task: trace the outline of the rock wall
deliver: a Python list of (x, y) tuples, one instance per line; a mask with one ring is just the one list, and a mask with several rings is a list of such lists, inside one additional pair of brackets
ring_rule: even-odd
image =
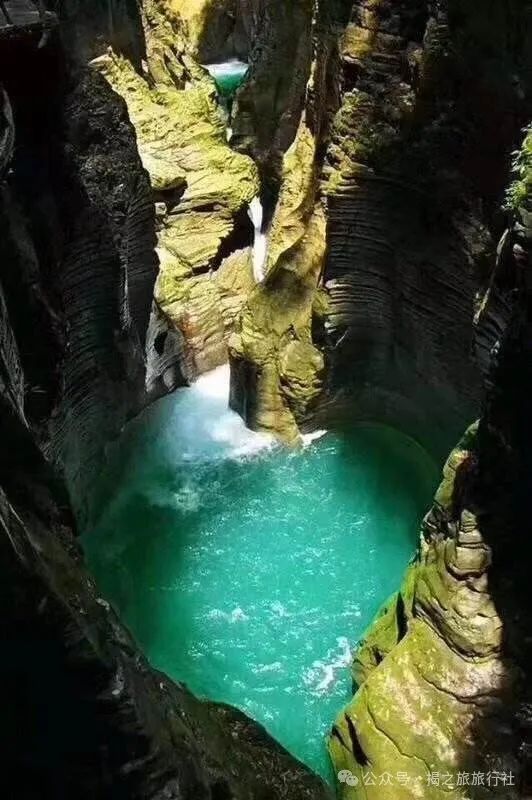
[[(483, 362), (479, 366), (473, 354), (472, 329), (477, 290), (486, 281), (502, 225), (496, 209), (503, 191), (509, 156), (526, 118), (530, 94), (528, 33), (526, 12), (519, 3), (489, 3), (482, 13), (474, 3), (432, 3), (422, 0), (395, 3), (370, 1), (316, 7), (313, 18), (314, 58), (294, 61), (309, 78), (303, 102), (308, 118), (322, 123), (309, 125), (315, 139), (316, 165), (320, 184), (315, 193), (326, 213), (326, 257), (315, 295), (311, 342), (323, 353), (325, 392), (302, 414), (300, 408), (292, 424), (305, 425), (312, 411), (313, 425), (342, 418), (376, 419), (398, 426), (425, 442), (441, 458), (467, 422), (478, 413), (485, 360), (496, 331), (486, 328), (484, 346), (477, 351)], [(250, 353), (247, 383), (250, 406), (256, 405), (254, 386), (261, 375), (259, 360)], [(326, 93), (313, 92), (313, 71), (326, 52)], [(280, 381), (272, 387), (277, 407), (290, 407), (290, 398)], [(273, 166), (281, 147), (275, 148), (276, 137), (263, 151)], [(239, 105), (254, 88), (253, 76), (238, 97)], [(278, 208), (283, 205), (283, 170), (281, 166)], [(264, 295), (265, 313), (269, 313), (271, 295)], [(294, 136), (294, 125), (285, 128), (286, 137)], [(290, 102), (292, 118), (298, 103)]]
[[(279, 186), (282, 158), (296, 136), (305, 99), (312, 61), (318, 38), (313, 35), (313, 25), (325, 11), (324, 4), (315, 3), (311, 0), (295, 0), (291, 3), (275, 2), (262, 2), (260, 22), (249, 56), (251, 66), (248, 79), (237, 95), (234, 113), (233, 128), (235, 146), (252, 155), (259, 166), (264, 183), (263, 189), (268, 208), (275, 201)], [(326, 26), (323, 31), (326, 37), (328, 33)]]
[[(188, 380), (227, 361), (227, 340), (237, 310), (243, 303), (251, 282), (250, 246), (253, 233), (246, 211), (247, 205), (260, 191), (257, 170), (251, 159), (232, 150), (227, 143), (225, 118), (212, 79), (193, 57), (194, 47), (186, 38), (187, 27), (174, 4), (151, 0), (144, 4), (142, 16), (147, 55), (139, 70), (132, 59), (111, 49), (92, 61), (92, 65), (126, 101), (129, 116), (134, 126), (140, 155), (151, 181), (157, 224), (157, 252), (160, 266), (155, 295), (155, 307), (150, 342), (150, 365), (165, 350), (167, 336), (180, 339), (179, 371)], [(153, 384), (150, 370), (148, 388), (158, 390)], [(235, 259), (234, 254), (240, 250), (247, 251)], [(232, 276), (228, 284), (226, 277), (229, 272)]]
[(153, 211), (149, 181), (137, 153), (134, 135), (123, 105), (101, 78), (84, 69), (70, 73), (56, 37), (40, 50), (36, 41), (12, 42), (3, 46), (0, 56), (2, 78), (13, 108), (16, 145), (11, 171), (1, 190), (2, 285), (10, 323), (24, 367), (24, 412), (45, 453), (67, 480), (74, 505), (82, 517), (86, 512), (86, 493), (107, 441), (117, 435), (128, 416), (140, 409), (144, 401), (144, 345), (157, 266), (154, 250)]
[[(142, 5), (104, 0), (89, 10), (71, 1), (60, 5), (63, 47), (58, 35), (0, 42), (0, 80), (5, 86), (0, 117), (0, 249), (3, 263), (0, 285), (0, 513), (4, 609), (1, 627), (10, 655), (2, 665), (9, 720), (5, 746), (14, 783), (25, 793), (123, 797), (326, 798), (329, 790), (269, 739), (262, 729), (231, 709), (201, 702), (150, 669), (85, 572), (75, 542), (72, 508), (85, 519), (88, 487), (108, 442), (146, 401), (225, 359), (229, 342), (233, 371), (232, 402), (251, 426), (274, 430), (293, 443), (308, 420), (344, 413), (392, 422), (441, 447), (478, 405), (482, 372), (491, 386), (480, 426), (468, 432), (446, 465), (442, 486), (424, 523), (419, 558), (357, 654), (353, 673), (360, 690), (336, 724), (330, 746), (336, 765), (360, 780), (366, 772), (410, 774), (416, 788), (342, 785), (348, 795), (398, 800), (426, 790), (426, 771), (514, 770), (526, 782), (531, 734), (529, 684), (530, 605), (526, 535), (515, 558), (515, 534), (528, 525), (530, 424), (529, 139), (518, 164), (524, 176), (511, 190), (512, 223), (498, 247), (496, 271), (490, 274), (502, 221), (496, 210), (509, 153), (529, 100), (529, 32), (521, 2), (370, 0), (352, 3), (212, 4), (213, 19), (236, 20), (226, 56), (249, 51), (253, 69), (234, 110), (239, 154), (228, 147), (214, 87), (196, 58), (219, 55), (219, 40), (199, 33), (192, 47), (186, 42), (182, 4), (151, 0)], [(246, 204), (263, 188), (270, 240), (264, 285), (252, 283)], [(59, 720), (57, 740), (34, 728), (35, 699), (21, 707), (26, 686), (45, 686)], [(474, 308), (476, 287), (485, 279), (489, 290)], [(476, 309), (478, 332), (473, 344), (470, 321)], [(432, 800), (444, 794), (435, 784), (426, 791)], [(479, 373), (469, 354), (472, 346), (481, 361)]]
[(81, 0), (48, 0), (47, 5), (56, 12), (61, 21), (60, 35), (68, 52), (80, 62), (85, 63), (91, 58), (102, 54), (109, 45), (119, 52), (130, 58), (139, 66), (145, 55), (145, 43), (141, 20), (141, 4), (135, 0), (92, 0), (88, 2)]
[(486, 264), (493, 254), (498, 233), (494, 209), (502, 194), (509, 155), (526, 115), (530, 88), (526, 13), (519, 3), (489, 3), (481, 8), (474, 3), (382, 2), (353, 2), (350, 19), (339, 41), (341, 102), (333, 122), (327, 156), (325, 191), (328, 205), (328, 255), (324, 276), (331, 309), (326, 322), (330, 371), (329, 394), (347, 393), (360, 413), (398, 424), (426, 442), (436, 442), (439, 452), (478, 411), (481, 389), (480, 374), (471, 353), (472, 327), (476, 290), (486, 277)]
[[(294, 91), (302, 79), (306, 80), (301, 93), (291, 97), (277, 127), (267, 135), (267, 146), (256, 140), (256, 157), (269, 159), (269, 165), (264, 170), (266, 186), (273, 186), (274, 208), (267, 232), (268, 240), (264, 282), (251, 294), (242, 312), (234, 335), (230, 341), (232, 373), (231, 406), (241, 414), (249, 426), (272, 432), (295, 444), (299, 437), (298, 425), (304, 422), (320, 393), (323, 385), (324, 360), (312, 337), (325, 311), (323, 295), (318, 290), (322, 276), (326, 244), (326, 219), (324, 203), (319, 191), (319, 180), (323, 154), (322, 144), (328, 117), (328, 99), (332, 90), (330, 79), (335, 56), (334, 22), (338, 4), (316, 3), (309, 11), (302, 36), (307, 42), (304, 56), (297, 51), (293, 66), (296, 71), (292, 85)], [(262, 65), (266, 76), (269, 60), (282, 48), (275, 36)], [(238, 96), (240, 104), (244, 90), (253, 93), (259, 89), (251, 80)]]
[[(3, 87), (0, 126), (0, 246), (2, 261), (0, 284), (0, 563), (3, 609), (0, 630), (7, 650), (0, 667), (0, 679), (5, 692), (3, 737), (4, 777), (20, 797), (183, 798), (243, 798), (330, 798), (328, 787), (270, 739), (263, 729), (232, 708), (203, 702), (151, 669), (86, 572), (77, 543), (73, 508), (81, 521), (88, 516), (88, 488), (109, 440), (117, 436), (124, 421), (148, 400), (145, 384), (147, 366), (158, 389), (180, 380), (175, 361), (165, 349), (171, 333), (150, 310), (157, 270), (155, 205), (147, 171), (143, 168), (126, 105), (97, 71), (77, 64), (75, 48), (65, 50), (57, 33), (47, 38), (17, 38), (0, 42), (0, 81)], [(232, 326), (242, 288), (238, 272), (247, 262), (247, 253), (236, 252), (218, 270), (217, 281), (224, 300), (223, 323)], [(96, 42), (87, 34), (83, 45), (96, 53), (108, 21), (95, 15)], [(148, 350), (158, 356), (146, 364), (145, 344), (148, 327)]]
[[(532, 165), (529, 133), (517, 165), (521, 175), (509, 194), (511, 225), (503, 237), (489, 292), (482, 305), (481, 317), (502, 306), (510, 309), (506, 327), (493, 349), (488, 393), (480, 423), (470, 428), (447, 460), (433, 507), (423, 522), (418, 558), (405, 577), (400, 593), (389, 602), (367, 635), (354, 661), (353, 678), (358, 690), (352, 702), (336, 720), (329, 746), (337, 770), (347, 769), (351, 778), (342, 786), (344, 796), (398, 800), (418, 796), (460, 798), (469, 790), (472, 797), (524, 797), (530, 792), (530, 642), (528, 542), (518, 535), (527, 522), (530, 485), (530, 415), (527, 407), (530, 388), (530, 348), (532, 297), (530, 246), (532, 239)], [(484, 776), (474, 789), (465, 789), (475, 772)], [(385, 773), (393, 778), (384, 788), (376, 777)]]
[(185, 37), (193, 55), (200, 63), (219, 62), (235, 58), (247, 61), (256, 38), (265, 4), (263, 0), (191, 0), (166, 0), (166, 7), (180, 18)]

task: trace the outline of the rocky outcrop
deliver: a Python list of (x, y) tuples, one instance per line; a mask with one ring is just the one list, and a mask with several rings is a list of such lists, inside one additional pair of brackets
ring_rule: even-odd
[[(500, 231), (496, 208), (503, 191), (508, 158), (528, 110), (527, 25), (522, 7), (512, 2), (489, 10), (490, 23), (481, 26), (478, 5), (449, 2), (435, 5), (424, 0), (362, 2), (316, 7), (314, 15), (314, 56), (293, 62), (311, 78), (303, 102), (315, 142), (317, 171), (325, 153), (317, 197), (326, 209), (326, 257), (322, 275), (316, 296), (313, 342), (322, 352), (325, 365), (325, 390), (313, 408), (314, 417), (330, 421), (344, 417), (379, 420), (400, 427), (428, 444), (440, 458), (479, 409), (483, 374), (496, 330), (486, 326), (484, 346), (473, 355), (472, 326), (478, 288), (487, 280), (487, 266), (494, 254)], [(287, 152), (276, 133), (264, 149), (273, 171), (272, 184), (280, 177), (281, 207), (284, 170), (275, 168), (275, 153)], [(311, 89), (317, 64), (325, 73), (327, 92)], [(237, 97), (240, 106), (254, 87), (253, 73)], [(251, 354), (249, 377), (237, 384), (252, 386), (258, 365)], [(296, 136), (295, 126), (285, 128), (286, 137)], [(333, 43), (323, 32), (339, 32)], [(287, 404), (280, 389), (280, 404)]]
[[(140, 156), (151, 180), (157, 219), (157, 250), (160, 266), (155, 295), (158, 331), (162, 325), (174, 338), (177, 333), (183, 346), (179, 367), (181, 374), (188, 380), (227, 361), (227, 328), (222, 311), (224, 302), (215, 273), (225, 257), (234, 250), (251, 243), (252, 229), (244, 209), (259, 190), (257, 169), (249, 157), (231, 151), (226, 140), (225, 123), (211, 78), (190, 55), (180, 27), (181, 18), (163, 3), (149, 2), (144, 7), (144, 24), (147, 52), (142, 74), (138, 72), (131, 60), (110, 50), (93, 61), (92, 65), (126, 101), (129, 116), (135, 128)], [(241, 288), (247, 285), (247, 263), (241, 259), (237, 263), (242, 267)]]
[(179, 17), (186, 41), (196, 59), (202, 63), (219, 62), (235, 58), (247, 61), (257, 33), (265, 4), (262, 0), (191, 0), (166, 0), (165, 6)]
[[(319, 177), (322, 153), (320, 146), (327, 118), (328, 79), (334, 55), (332, 25), (334, 5), (317, 3), (305, 24), (312, 48), (303, 61), (295, 60), (296, 69), (307, 76), (302, 99), (291, 98), (290, 115), (299, 109), (299, 123), (292, 142), (284, 152), (284, 134), (270, 136), (268, 145), (273, 162), (270, 166), (270, 180), (275, 181), (275, 159), (272, 152), (283, 153), (279, 175), (278, 195), (269, 228), (264, 282), (253, 292), (244, 308), (235, 334), (230, 341), (232, 374), (231, 404), (243, 417), (250, 427), (268, 430), (293, 443), (299, 440), (299, 430), (321, 393), (325, 367), (323, 355), (313, 342), (313, 335), (325, 312), (324, 297), (318, 290), (323, 270), (326, 242), (326, 224), (325, 207), (319, 193)], [(291, 11), (302, 14), (302, 7)]]
[(522, 38), (512, 39), (510, 32), (526, 23), (520, 4), (508, 3), (482, 11), (474, 3), (380, 2), (353, 2), (349, 23), (340, 38), (341, 104), (333, 121), (327, 159), (325, 191), (328, 205), (328, 256), (323, 279), (331, 301), (327, 324), (330, 373), (329, 393), (341, 404), (342, 394), (347, 394), (359, 413), (401, 426), (440, 451), (478, 411), (481, 391), (480, 374), (471, 353), (471, 325), (477, 288), (485, 278), (486, 263), (494, 252), (492, 209), (502, 194), (507, 160), (526, 112), (527, 72), (522, 60), (528, 48), (525, 27)]
[[(87, 518), (87, 491), (109, 441), (148, 400), (226, 359), (229, 342), (233, 370), (231, 401), (251, 426), (274, 431), (293, 443), (311, 414), (340, 415), (348, 402), (351, 416), (391, 422), (442, 448), (454, 430), (477, 411), (482, 371), (491, 389), (482, 418), (451, 455), (432, 509), (424, 522), (419, 556), (356, 656), (353, 673), (360, 690), (335, 726), (330, 748), (338, 768), (349, 770), (346, 794), (369, 797), (458, 796), (458, 787), (427, 783), (426, 772), (517, 771), (526, 780), (532, 737), (528, 673), (532, 657), (527, 536), (515, 536), (528, 528), (530, 488), (530, 423), (529, 138), (517, 163), (522, 174), (508, 196), (513, 221), (498, 247), (496, 271), (487, 275), (499, 233), (496, 207), (507, 157), (528, 100), (529, 41), (523, 4), (366, 0), (353, 3), (186, 3), (101, 0), (88, 10), (70, 2), (61, 3), (62, 49), (57, 34), (0, 44), (0, 78), (5, 85), (0, 118), (0, 436), (0, 513), (4, 659), (9, 777), (23, 795), (101, 797), (326, 798), (329, 790), (244, 716), (225, 706), (201, 702), (151, 669), (86, 573), (75, 541), (75, 518)], [(225, 55), (249, 55), (252, 69), (235, 107), (235, 152), (229, 147), (213, 83), (196, 59), (221, 56), (219, 32), (211, 36), (210, 19), (233, 25)], [(254, 285), (246, 204), (259, 193), (259, 168), (269, 231), (265, 281)], [(44, 686), (58, 724), (56, 738), (35, 717)], [(483, 363), (478, 374), (470, 355), (472, 310), (479, 325), (473, 349)], [(365, 784), (366, 773), (394, 775), (395, 783)], [(485, 277), (489, 292), (474, 306), (475, 288)], [(185, 26), (198, 32), (187, 44)]]
[[(366, 637), (355, 659), (354, 677), (358, 690), (353, 700), (336, 721), (329, 746), (338, 771), (346, 768), (351, 776), (344, 786), (344, 796), (372, 798), (461, 797), (474, 772), (485, 776), (472, 792), (473, 797), (502, 796), (510, 798), (523, 796), (529, 777), (530, 737), (528, 675), (530, 663), (527, 645), (530, 624), (522, 610), (529, 605), (528, 567), (521, 568), (514, 559), (516, 536), (528, 515), (530, 430), (527, 398), (530, 386), (530, 317), (532, 306), (529, 249), (532, 241), (529, 136), (517, 164), (522, 173), (509, 194), (513, 224), (503, 238), (488, 300), (483, 303), (483, 314), (488, 314), (496, 294), (511, 295), (511, 311), (506, 329), (492, 351), (491, 380), (481, 422), (470, 429), (448, 459), (433, 507), (423, 522), (418, 558), (406, 577), (400, 593), (387, 606)], [(384, 785), (378, 778), (384, 774), (390, 776)]]
[(320, 352), (312, 345), (311, 328), (314, 296), (323, 264), (325, 237), (325, 219), (322, 207), (314, 199), (315, 174), (314, 169), (315, 144), (311, 133), (304, 121), (294, 143), (285, 156), (280, 198), (271, 226), (264, 284), (257, 287), (250, 297), (239, 319), (237, 333), (230, 339), (232, 371), (231, 406), (241, 414), (249, 427), (279, 434), (289, 441), (296, 441), (298, 437), (296, 418), (320, 392), (323, 360)]
[[(149, 181), (138, 156), (134, 135), (123, 104), (112, 94), (103, 79), (87, 70), (69, 73), (56, 38), (39, 50), (33, 41), (0, 52), (2, 76), (13, 107), (17, 142), (10, 175), (1, 192), (2, 285), (10, 323), (23, 366), (25, 414), (44, 452), (66, 479), (76, 511), (85, 516), (87, 491), (107, 441), (117, 435), (127, 418), (144, 405), (144, 345), (157, 266), (154, 250), (153, 210)], [(17, 58), (25, 58), (25, 70), (15, 69)], [(38, 116), (40, 125), (29, 123)]]
[[(326, 12), (325, 3), (315, 3), (310, 0), (297, 0), (289, 3), (276, 3), (262, 2), (260, 25), (249, 56), (250, 68), (248, 79), (237, 95), (234, 112), (233, 126), (234, 142), (236, 147), (252, 154), (261, 171), (268, 207), (275, 200), (279, 185), (282, 158), (294, 140), (299, 126), (302, 109), (304, 105), (311, 66), (317, 44), (317, 37), (313, 33), (313, 24), (318, 25), (318, 18), (323, 19)], [(330, 34), (325, 25), (320, 32), (326, 37)]]

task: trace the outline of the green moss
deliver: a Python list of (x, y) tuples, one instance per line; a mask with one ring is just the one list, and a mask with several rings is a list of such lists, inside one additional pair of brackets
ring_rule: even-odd
[(415, 583), (417, 571), (416, 565), (411, 565), (406, 572), (400, 592), (394, 593), (381, 608), (377, 616), (365, 633), (354, 659), (352, 667), (352, 676), (354, 685), (359, 688), (367, 679), (372, 670), (377, 667), (398, 643), (406, 631), (407, 622), (411, 615)]
[(521, 149), (514, 153), (514, 158), (512, 169), (515, 179), (508, 190), (506, 196), (506, 208), (509, 210), (516, 210), (525, 204), (530, 197), (532, 192), (532, 124), (525, 129), (526, 135)]

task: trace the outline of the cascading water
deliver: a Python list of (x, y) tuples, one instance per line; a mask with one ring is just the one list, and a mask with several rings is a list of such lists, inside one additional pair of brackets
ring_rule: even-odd
[(267, 236), (262, 232), (263, 216), (263, 208), (259, 197), (254, 197), (249, 206), (248, 215), (254, 227), (254, 239), (252, 257), (254, 278), (257, 283), (262, 283), (265, 276), (265, 268), (267, 245)]
[(349, 698), (351, 649), (388, 595), (396, 588), (415, 545), (419, 521), (429, 502), (437, 475), (430, 457), (413, 441), (383, 426), (360, 426), (344, 432), (308, 435), (306, 448), (287, 450), (265, 435), (248, 431), (239, 417), (228, 409), (229, 369), (223, 366), (191, 386), (157, 402), (127, 427), (122, 440), (111, 450), (108, 470), (100, 477), (99, 518), (82, 537), (87, 560), (104, 596), (114, 604), (153, 664), (190, 687), (196, 694), (236, 705), (260, 722), (292, 753), (327, 778), (329, 768), (324, 739), (336, 715)]
[[(214, 79), (224, 106), (227, 119), (231, 120), (231, 108), (232, 98), (238, 88), (245, 79), (248, 69), (248, 64), (235, 59), (227, 62), (203, 65)], [(254, 197), (248, 208), (248, 215), (254, 227), (253, 260), (253, 272), (256, 283), (261, 283), (265, 276), (264, 269), (267, 247), (267, 236), (262, 232), (263, 218), (263, 208), (259, 197)], [(232, 129), (229, 124), (226, 129), (227, 141), (232, 138)]]

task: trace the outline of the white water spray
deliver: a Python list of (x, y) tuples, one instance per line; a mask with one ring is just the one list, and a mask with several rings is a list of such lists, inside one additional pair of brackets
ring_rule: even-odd
[(319, 430), (301, 435), (302, 442), (304, 447), (310, 446), (313, 442), (318, 440), (322, 438), (327, 434), (327, 430), (319, 429)]
[(253, 262), (253, 271), (254, 277), (257, 283), (261, 283), (264, 279), (265, 275), (265, 267), (267, 244), (267, 236), (262, 232), (263, 214), (263, 208), (259, 197), (254, 197), (249, 206), (248, 215), (254, 227)]
[(314, 661), (312, 667), (305, 671), (303, 678), (304, 683), (311, 688), (312, 694), (319, 696), (327, 692), (335, 683), (352, 661), (352, 654), (349, 641), (347, 637), (337, 637), (337, 646), (341, 653), (336, 653), (329, 651), (325, 660), (318, 660)]
[(230, 380), (230, 365), (224, 365), (203, 375), (189, 388), (177, 390), (174, 403), (175, 423), (168, 432), (166, 444), (171, 458), (190, 461), (246, 457), (254, 454), (265, 448), (273, 446), (274, 440), (272, 436), (252, 431), (247, 428), (240, 416), (228, 407)]
[(205, 64), (202, 65), (209, 73), (214, 80), (218, 83), (223, 83), (223, 81), (232, 78), (243, 79), (248, 69), (248, 64), (237, 59), (233, 59), (228, 61), (219, 63)]

